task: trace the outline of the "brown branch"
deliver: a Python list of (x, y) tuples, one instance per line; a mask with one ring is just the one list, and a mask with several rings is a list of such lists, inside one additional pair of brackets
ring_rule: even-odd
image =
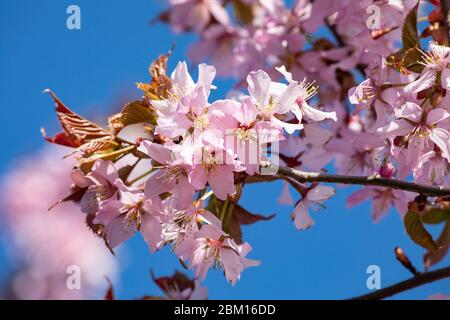
[(329, 174), (313, 172), (306, 172), (286, 167), (278, 167), (278, 174), (281, 175), (290, 177), (301, 183), (308, 182), (317, 182), (336, 183), (358, 185), (363, 185), (378, 186), (413, 192), (429, 196), (450, 196), (450, 188), (446, 188), (439, 186), (428, 186), (406, 181), (386, 178), (378, 176), (357, 176), (345, 175)]
[(409, 279), (371, 293), (355, 297), (349, 300), (377, 300), (386, 298), (405, 291), (410, 290), (415, 288), (432, 282), (450, 277), (450, 266), (433, 271), (419, 274), (414, 277)]

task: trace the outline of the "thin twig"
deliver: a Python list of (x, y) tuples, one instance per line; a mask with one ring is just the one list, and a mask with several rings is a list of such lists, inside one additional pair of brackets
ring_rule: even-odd
[(386, 298), (405, 291), (410, 290), (415, 288), (432, 282), (450, 277), (450, 266), (433, 271), (422, 273), (414, 277), (409, 279), (371, 293), (355, 297), (349, 300), (377, 300)]
[(358, 185), (363, 185), (378, 186), (407, 191), (430, 196), (450, 196), (450, 188), (446, 188), (439, 186), (428, 186), (406, 181), (386, 178), (378, 176), (357, 176), (345, 175), (329, 174), (313, 172), (306, 172), (286, 167), (278, 167), (278, 174), (281, 175), (290, 177), (301, 183), (308, 182), (317, 182), (336, 183)]

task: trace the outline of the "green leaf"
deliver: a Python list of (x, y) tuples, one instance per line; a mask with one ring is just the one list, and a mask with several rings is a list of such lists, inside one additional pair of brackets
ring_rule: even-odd
[(443, 260), (443, 259), (447, 254), (449, 248), (450, 242), (450, 220), (447, 220), (447, 221), (438, 239), (437, 238), (437, 243), (440, 247), (439, 250), (435, 251), (428, 251), (424, 256), (424, 261), (426, 269), (438, 263)]
[(420, 215), (416, 212), (412, 211), (408, 211), (404, 218), (404, 223), (406, 231), (411, 239), (416, 243), (429, 250), (434, 251), (439, 249), (439, 247), (433, 239), (429, 232), (425, 228), (421, 219)]
[(422, 219), (423, 223), (430, 224), (438, 224), (447, 220), (450, 218), (450, 209), (433, 208), (427, 211), (425, 215), (422, 216)]
[(152, 108), (142, 101), (133, 101), (125, 106), (121, 112), (110, 117), (108, 121), (109, 122), (109, 126), (113, 131), (117, 133), (125, 127), (133, 124), (142, 123), (148, 123), (154, 125), (156, 124), (156, 114)]
[(408, 70), (419, 74), (423, 69), (423, 65), (419, 63), (422, 58), (421, 48), (417, 26), (417, 14), (419, 3), (419, 1), (414, 8), (408, 13), (402, 28), (402, 42), (403, 48), (388, 56), (386, 59), (388, 65), (404, 73)]
[(402, 41), (404, 49), (415, 48), (419, 43), (420, 48), (418, 29), (417, 31), (417, 13), (419, 5), (419, 0), (417, 3), (408, 14), (405, 20), (402, 30)]

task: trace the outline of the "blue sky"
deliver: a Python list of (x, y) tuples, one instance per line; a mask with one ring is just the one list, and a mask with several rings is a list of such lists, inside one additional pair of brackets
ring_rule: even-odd
[[(158, 14), (165, 5), (163, 1), (146, 0), (120, 1), (95, 0), (60, 1), (2, 0), (0, 4), (0, 97), (2, 132), (0, 160), (0, 175), (10, 168), (15, 158), (29, 154), (44, 146), (39, 130), (43, 125), (52, 133), (58, 128), (50, 99), (41, 93), (43, 89), (50, 88), (73, 109), (85, 115), (97, 116), (119, 108), (121, 103), (141, 96), (133, 83), (148, 80), (148, 64), (160, 54), (166, 52), (175, 41), (176, 49), (170, 63), (171, 69), (178, 60), (184, 60), (187, 47), (196, 38), (191, 35), (175, 36), (164, 24), (149, 25), (150, 20)], [(410, 277), (409, 273), (396, 261), (393, 252), (394, 246), (401, 246), (417, 266), (421, 266), (423, 250), (412, 243), (405, 233), (400, 217), (393, 211), (377, 225), (371, 222), (369, 202), (348, 211), (344, 205), (346, 197), (354, 188), (339, 188), (337, 195), (326, 203), (327, 209), (312, 213), (316, 226), (304, 232), (297, 232), (289, 218), (291, 208), (279, 206), (276, 201), (280, 191), (280, 183), (247, 186), (242, 203), (244, 207), (254, 212), (266, 214), (277, 213), (276, 219), (244, 228), (245, 239), (255, 248), (250, 257), (262, 260), (261, 266), (246, 270), (235, 288), (228, 284), (220, 271), (210, 271), (205, 283), (209, 288), (210, 298), (238, 299), (242, 298), (269, 299), (306, 299), (315, 298), (338, 299), (368, 292), (366, 268), (371, 264), (380, 265), (382, 287)], [(126, 257), (121, 257), (122, 267), (120, 278), (115, 284), (118, 297), (128, 299), (147, 294), (159, 294), (158, 288), (148, 279), (150, 267), (159, 275), (171, 274), (175, 269), (181, 270), (180, 264), (167, 249), (151, 255), (139, 235), (127, 244)], [(421, 299), (438, 292), (450, 293), (450, 279), (432, 284), (401, 294), (397, 298)], [(66, 27), (66, 8), (74, 3), (81, 7), (82, 29), (69, 31)], [(5, 248), (0, 247), (0, 279), (5, 279), (9, 265), (5, 259)], [(215, 81), (219, 89), (215, 93), (215, 97), (224, 96), (232, 81)], [(441, 266), (450, 263), (448, 256)]]

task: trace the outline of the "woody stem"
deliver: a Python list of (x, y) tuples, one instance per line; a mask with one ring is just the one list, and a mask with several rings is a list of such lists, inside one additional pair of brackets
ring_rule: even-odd
[(282, 176), (289, 177), (301, 183), (308, 182), (315, 182), (336, 183), (356, 185), (365, 185), (387, 187), (389, 188), (412, 192), (429, 196), (450, 196), (450, 188), (446, 188), (439, 186), (429, 186), (401, 180), (386, 178), (377, 175), (371, 176), (356, 176), (346, 175), (330, 174), (314, 172), (307, 172), (298, 170), (288, 167), (278, 167), (278, 175)]

